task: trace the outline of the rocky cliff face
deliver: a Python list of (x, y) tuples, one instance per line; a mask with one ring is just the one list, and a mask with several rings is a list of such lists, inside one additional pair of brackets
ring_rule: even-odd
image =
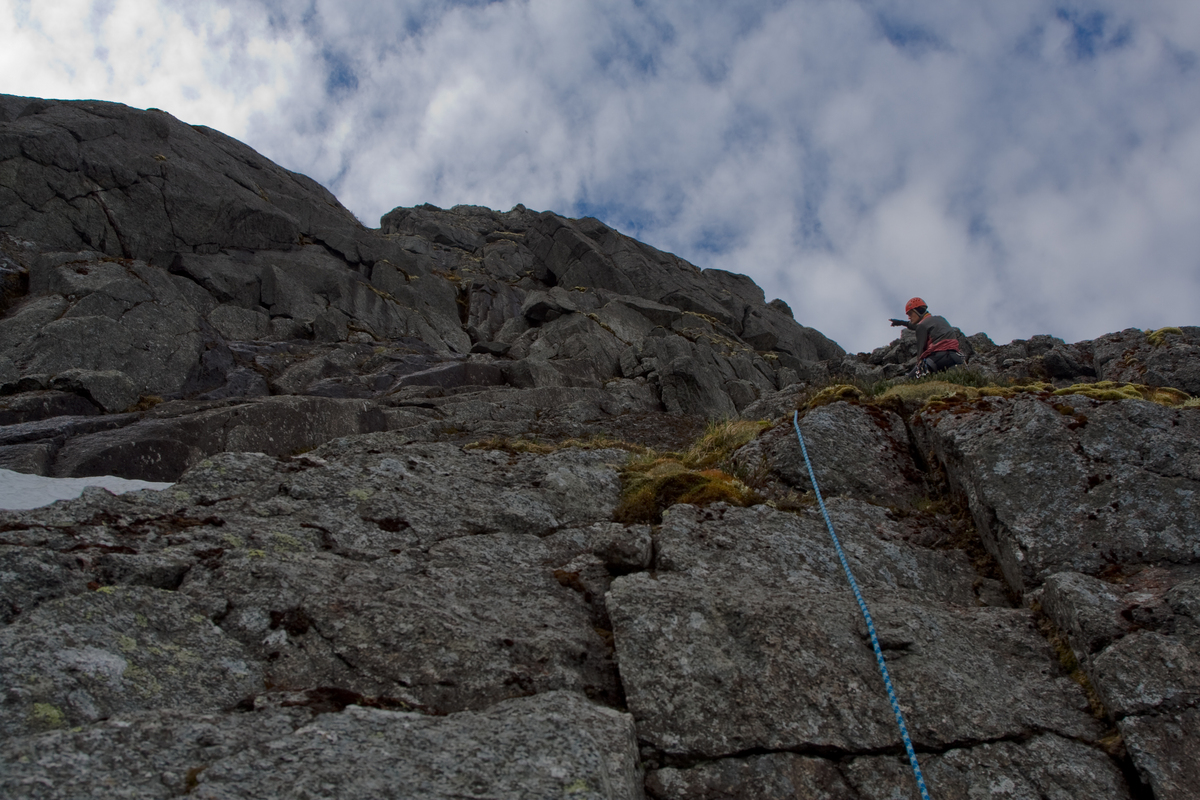
[[(883, 400), (846, 390), (826, 404), (803, 401), (835, 376), (865, 384), (899, 372), (912, 344), (904, 337), (875, 353), (850, 357), (740, 275), (695, 268), (601, 225), (527, 210), (397, 208), (369, 231), (322, 189), (218, 133), (122, 106), (0, 97), (0, 216), (4, 294), (0, 333), (0, 466), (61, 476), (108, 473), (177, 483), (169, 490), (115, 496), (98, 489), (39, 510), (0, 513), (0, 760), (4, 797), (269, 797), (892, 798), (917, 796), (865, 631), (812, 494), (790, 418), (796, 405), (831, 517), (871, 609), (933, 798), (1188, 798), (1200, 783), (1200, 410), (1179, 403), (1198, 391), (1200, 330), (1128, 331), (1072, 346), (1045, 336), (997, 347), (981, 334), (966, 338), (980, 373), (1028, 384), (994, 393)], [(674, 504), (650, 522), (629, 519), (630, 450), (682, 448), (711, 419), (741, 416), (774, 423), (701, 476), (743, 482), (745, 503)], [(1167, 388), (1054, 393), (1052, 387), (1100, 379)], [(670, 479), (673, 462), (640, 462)]]
[(60, 103), (5, 96), (0, 101), (0, 217), (5, 316), (0, 323), (0, 390), (6, 394), (5, 432), (0, 440), (0, 465), (62, 477), (111, 472), (127, 477), (170, 480), (206, 456), (228, 450), (260, 450), (279, 456), (351, 433), (413, 428), (422, 437), (450, 428), (469, 433), (583, 431), (592, 423), (631, 412), (703, 417), (733, 416), (768, 393), (827, 372), (823, 362), (845, 356), (836, 344), (793, 320), (786, 304), (772, 302), (745, 276), (705, 270), (623, 236), (592, 219), (571, 220), (518, 207), (504, 214), (476, 207), (398, 209), (385, 216), (380, 230), (367, 230), (315, 182), (277, 167), (243, 145), (214, 131), (187, 126), (165, 114), (103, 103)]

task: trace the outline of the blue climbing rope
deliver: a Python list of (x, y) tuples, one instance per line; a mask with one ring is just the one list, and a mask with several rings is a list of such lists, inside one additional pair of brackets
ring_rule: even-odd
[(799, 426), (797, 410), (794, 414), (793, 422), (817, 501), (843, 568), (866, 624), (877, 661), (921, 797), (925, 800), (930, 799), (908, 731), (890, 677), (869, 610), (854, 578), (823, 501)]

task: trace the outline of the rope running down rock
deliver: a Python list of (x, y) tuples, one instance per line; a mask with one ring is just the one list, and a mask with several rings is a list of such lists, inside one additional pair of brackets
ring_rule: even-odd
[(798, 422), (798, 409), (794, 414), (793, 422), (817, 501), (843, 568), (866, 624), (877, 661), (921, 797), (925, 800), (931, 800), (895, 693), (869, 610), (861, 593), (833, 527), (821, 495)]

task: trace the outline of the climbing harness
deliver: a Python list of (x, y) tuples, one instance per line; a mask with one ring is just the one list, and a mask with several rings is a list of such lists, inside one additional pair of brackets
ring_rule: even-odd
[(836, 549), (840, 561), (863, 616), (868, 630), (877, 661), (921, 797), (925, 800), (930, 799), (906, 725), (889, 674), (869, 610), (854, 578), (847, 560), (833, 527), (818, 487), (813, 468), (799, 427), (797, 410), (794, 414), (794, 426), (818, 504)]

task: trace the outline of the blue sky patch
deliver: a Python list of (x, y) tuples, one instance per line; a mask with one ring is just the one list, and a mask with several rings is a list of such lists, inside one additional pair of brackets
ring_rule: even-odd
[(1060, 7), (1056, 12), (1056, 18), (1072, 26), (1072, 33), (1069, 50), (1073, 57), (1079, 60), (1089, 60), (1104, 52), (1119, 49), (1129, 44), (1132, 39), (1132, 27), (1126, 24), (1113, 29), (1110, 16), (1102, 12), (1083, 13)]
[(932, 50), (946, 49), (946, 45), (933, 31), (918, 24), (888, 14), (877, 13), (876, 20), (882, 34), (894, 47), (911, 55), (920, 56)]
[(358, 78), (349, 60), (345, 55), (327, 49), (322, 52), (322, 57), (325, 62), (327, 70), (326, 83), (326, 90), (328, 94), (335, 95), (355, 91), (358, 87)]

